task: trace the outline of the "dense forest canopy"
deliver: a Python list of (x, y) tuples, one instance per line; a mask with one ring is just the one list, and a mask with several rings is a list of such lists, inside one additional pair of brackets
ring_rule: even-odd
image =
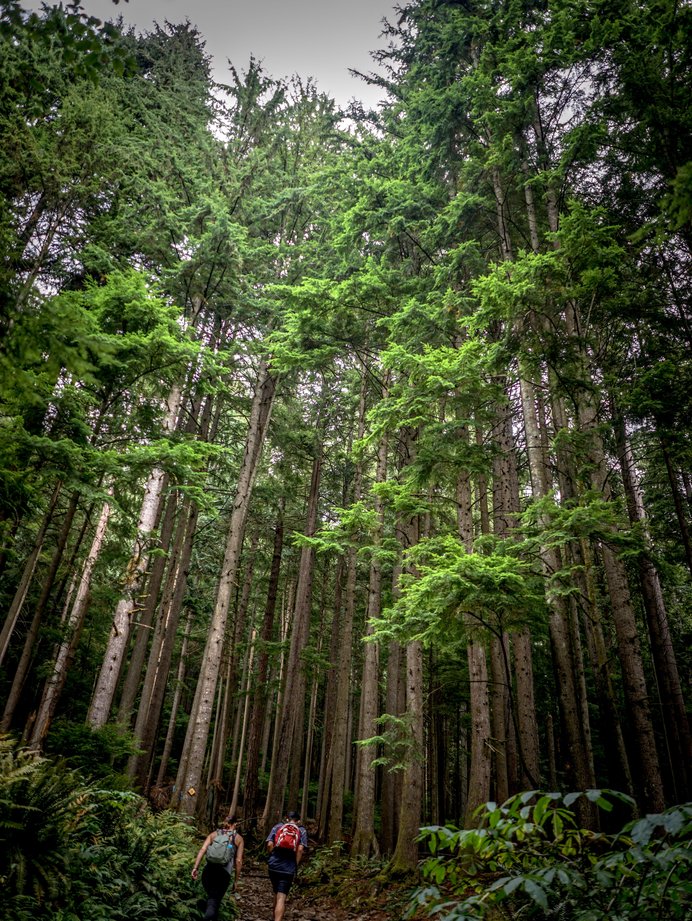
[[(620, 790), (637, 815), (692, 800), (690, 685), (692, 330), (692, 9), (673, 0), (464, 0), (415, 0), (396, 9), (377, 55), (386, 102), (376, 111), (342, 111), (309, 80), (274, 80), (253, 57), (222, 86), (213, 82), (203, 38), (191, 24), (167, 24), (145, 34), (87, 18), (77, 5), (29, 14), (12, 0), (2, 3), (0, 70), (0, 639), (2, 731), (15, 742), (208, 825), (221, 808), (240, 812), (247, 834), (268, 829), (285, 808), (298, 809), (327, 844), (346, 839), (352, 856), (387, 855), (400, 871), (416, 866), (421, 825), (476, 826), (478, 806), (529, 790)], [(595, 795), (574, 801), (580, 826), (595, 829), (601, 820)]]

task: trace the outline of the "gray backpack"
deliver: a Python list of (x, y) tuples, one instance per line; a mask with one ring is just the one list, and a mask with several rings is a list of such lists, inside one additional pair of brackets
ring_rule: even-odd
[(225, 865), (234, 859), (236, 851), (235, 836), (235, 832), (226, 832), (218, 830), (215, 837), (209, 845), (206, 852), (206, 858), (208, 863)]

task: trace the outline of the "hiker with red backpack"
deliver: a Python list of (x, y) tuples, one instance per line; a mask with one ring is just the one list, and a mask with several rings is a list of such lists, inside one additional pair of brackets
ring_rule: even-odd
[(268, 870), (274, 894), (273, 908), (274, 912), (274, 921), (282, 921), (285, 912), (286, 898), (297, 873), (298, 867), (307, 848), (307, 832), (300, 824), (300, 818), (297, 812), (288, 812), (282, 821), (274, 826), (267, 837), (266, 842), (269, 852)]
[(207, 898), (206, 910), (203, 917), (204, 921), (214, 921), (218, 918), (222, 900), (233, 878), (232, 892), (236, 890), (242, 869), (244, 848), (244, 838), (236, 831), (236, 817), (228, 816), (219, 828), (209, 834), (200, 848), (195, 860), (191, 878), (197, 880), (201, 860), (206, 856), (206, 860), (202, 875), (202, 882)]

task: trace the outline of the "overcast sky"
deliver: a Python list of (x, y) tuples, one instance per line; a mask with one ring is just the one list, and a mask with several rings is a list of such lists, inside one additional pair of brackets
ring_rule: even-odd
[(226, 63), (229, 58), (237, 69), (243, 70), (252, 55), (263, 62), (267, 74), (280, 78), (296, 73), (303, 77), (313, 77), (319, 89), (334, 97), (339, 105), (344, 105), (354, 97), (374, 106), (382, 94), (379, 90), (349, 75), (349, 68), (367, 72), (376, 68), (369, 53), (387, 44), (380, 36), (383, 18), (392, 19), (396, 0), (131, 0), (116, 5), (110, 0), (81, 0), (85, 12), (103, 19), (116, 18), (121, 14), (126, 22), (143, 31), (150, 29), (153, 23), (178, 23), (188, 19), (196, 26), (206, 42), (206, 51), (213, 58), (215, 78), (224, 83), (229, 72)]

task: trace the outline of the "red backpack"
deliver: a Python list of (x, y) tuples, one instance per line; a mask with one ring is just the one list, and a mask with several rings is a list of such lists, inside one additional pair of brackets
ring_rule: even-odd
[(301, 832), (299, 827), (293, 822), (287, 822), (278, 829), (275, 835), (274, 846), (277, 848), (282, 848), (296, 852), (301, 842)]

